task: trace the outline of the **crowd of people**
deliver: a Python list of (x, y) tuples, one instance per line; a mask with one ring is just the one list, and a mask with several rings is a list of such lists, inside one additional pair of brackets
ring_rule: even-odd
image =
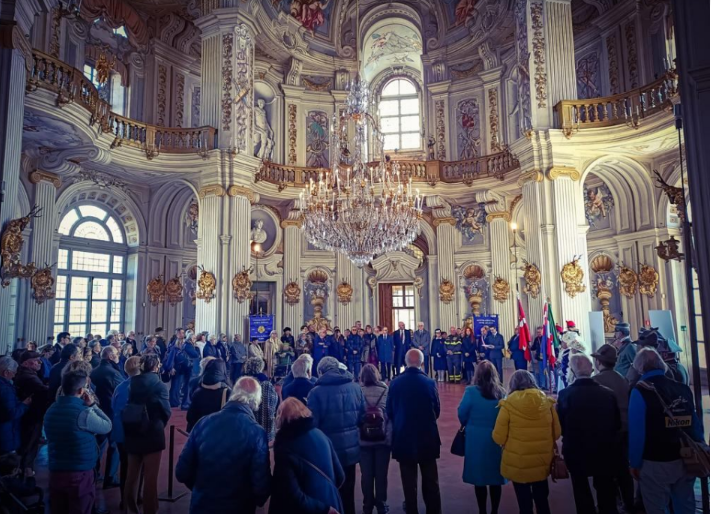
[[(269, 513), (355, 514), (356, 467), (360, 468), (363, 514), (388, 513), (388, 472), (391, 460), (398, 462), (406, 514), (418, 513), (418, 476), (427, 513), (442, 512), (437, 461), (440, 455), (438, 382), (464, 382), (466, 386), (457, 413), (465, 440), (463, 481), (473, 486), (479, 512), (498, 512), (504, 485), (511, 480), (521, 513), (550, 513), (548, 483), (559, 437), (578, 513), (618, 513), (618, 501), (626, 512), (635, 512), (641, 502), (648, 514), (665, 513), (671, 504), (676, 514), (694, 513), (695, 506), (687, 440), (704, 444), (704, 433), (685, 374), (675, 358), (675, 349), (654, 328), (641, 332), (638, 342), (631, 342), (628, 325), (617, 324), (614, 341), (589, 355), (579, 337), (565, 338), (557, 353), (559, 365), (552, 369), (540, 355), (542, 329), (528, 348), (520, 348), (517, 331), (507, 344), (494, 326), (475, 335), (471, 327), (430, 332), (419, 322), (416, 329), (361, 326), (360, 321), (348, 330), (317, 330), (305, 325), (295, 337), (288, 328), (263, 342), (177, 329), (167, 342), (161, 328), (138, 343), (133, 332), (72, 338), (67, 332), (57, 334), (56, 343), (37, 348), (33, 343), (0, 359), (0, 472), (33, 481), (35, 459), (42, 443), (47, 445), (51, 513), (100, 513), (95, 503), (96, 484), (120, 488), (123, 513), (158, 513), (158, 474), (166, 445), (165, 430), (174, 409), (186, 410), (188, 438), (175, 468), (175, 477), (192, 491), (190, 511), (194, 513), (253, 512), (269, 500)], [(504, 388), (502, 363), (509, 357), (517, 368)]]

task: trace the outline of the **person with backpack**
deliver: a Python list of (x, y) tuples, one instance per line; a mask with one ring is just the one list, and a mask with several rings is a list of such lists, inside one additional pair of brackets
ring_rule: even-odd
[(371, 514), (375, 507), (378, 514), (386, 514), (389, 509), (387, 504), (388, 470), (390, 459), (390, 447), (392, 435), (391, 425), (388, 421), (386, 413), (386, 407), (388, 387), (382, 380), (377, 368), (372, 364), (367, 364), (361, 369), (360, 381), (365, 403), (365, 414), (360, 429), (361, 458), (360, 462), (361, 476), (361, 488), (363, 496), (363, 514)]
[[(170, 380), (170, 391), (169, 395), (171, 407), (181, 407), (181, 395), (186, 375), (186, 370), (189, 370), (187, 356), (183, 351), (184, 343), (184, 339), (180, 337), (176, 337), (169, 344), (163, 364), (162, 372), (164, 381)], [(176, 335), (183, 335), (182, 330)]]

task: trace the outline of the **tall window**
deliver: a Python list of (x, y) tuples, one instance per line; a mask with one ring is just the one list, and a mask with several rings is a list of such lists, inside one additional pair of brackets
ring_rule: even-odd
[(421, 149), (421, 141), (420, 130), (421, 126), (420, 115), (420, 102), (417, 91), (413, 83), (405, 79), (394, 79), (383, 88), (379, 105), (379, 112), (381, 129), (384, 135), (384, 150), (412, 150)]
[[(92, 205), (84, 205), (71, 209), (61, 221), (58, 232), (62, 235), (58, 257), (58, 274), (56, 286), (54, 333), (67, 331), (74, 335), (83, 335), (90, 333), (104, 335), (110, 330), (122, 330), (124, 314), (125, 272), (126, 263), (124, 234), (116, 219), (103, 209)], [(81, 238), (96, 241), (96, 248), (80, 244)]]
[(392, 319), (393, 323), (392, 332), (396, 331), (399, 321), (404, 322), (406, 328), (411, 329), (415, 329), (415, 293), (413, 285), (402, 285), (392, 285)]

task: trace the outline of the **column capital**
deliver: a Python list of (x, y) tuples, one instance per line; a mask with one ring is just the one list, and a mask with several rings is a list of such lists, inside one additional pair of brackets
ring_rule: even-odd
[(303, 218), (298, 218), (300, 219), (285, 219), (281, 221), (281, 228), (285, 229), (289, 227), (295, 227), (299, 229), (303, 226)]
[(456, 219), (453, 217), (441, 217), (439, 218), (434, 218), (433, 223), (434, 227), (438, 227), (443, 224), (448, 224), (452, 226), (456, 226)]
[(220, 240), (222, 245), (228, 245), (232, 239), (232, 236), (230, 235), (224, 235), (224, 234), (219, 236)]
[(544, 176), (542, 172), (538, 169), (534, 169), (521, 174), (518, 180), (518, 185), (521, 187), (529, 182), (534, 182), (538, 183), (543, 182)]
[(566, 166), (553, 166), (548, 170), (547, 175), (548, 180), (555, 180), (562, 177), (569, 177), (572, 181), (576, 181), (580, 180), (581, 176), (580, 172), (576, 169), (572, 167)]
[(29, 42), (24, 36), (22, 30), (16, 22), (5, 21), (0, 24), (0, 48), (19, 50), (23, 55), (25, 59), (25, 68), (29, 71), (32, 65), (32, 49)]
[(228, 196), (233, 197), (241, 196), (247, 198), (251, 204), (257, 203), (258, 199), (257, 195), (250, 189), (246, 187), (238, 185), (231, 185), (227, 191)]
[(200, 199), (202, 199), (208, 196), (214, 196), (221, 197), (225, 196), (226, 192), (224, 188), (221, 185), (215, 184), (211, 185), (205, 186), (201, 188), (198, 194)]
[(29, 174), (29, 178), (30, 182), (34, 184), (38, 184), (43, 181), (49, 182), (53, 184), (55, 188), (59, 189), (61, 186), (61, 181), (58, 175), (46, 171), (40, 170), (35, 170)]
[(511, 221), (511, 216), (509, 212), (505, 211), (498, 212), (493, 212), (487, 215), (486, 218), (487, 223), (491, 223), (493, 221), (498, 220), (502, 220), (508, 223)]

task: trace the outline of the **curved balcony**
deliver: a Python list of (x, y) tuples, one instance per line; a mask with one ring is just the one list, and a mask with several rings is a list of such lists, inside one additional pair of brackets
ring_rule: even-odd
[(140, 148), (145, 151), (149, 159), (160, 153), (184, 154), (189, 153), (204, 153), (216, 147), (216, 129), (212, 127), (186, 128), (168, 128), (141, 122), (113, 113), (109, 103), (101, 99), (95, 85), (80, 71), (59, 60), (37, 50), (33, 50), (31, 67), (27, 73), (26, 91), (30, 93), (40, 88), (57, 93), (56, 104), (61, 108), (70, 103), (81, 105), (91, 114), (89, 124), (97, 127), (100, 132), (111, 134), (114, 138), (111, 144), (112, 149), (123, 145)]
[(612, 96), (581, 100), (564, 100), (558, 103), (555, 107), (558, 117), (559, 128), (561, 128), (565, 137), (569, 138), (580, 129), (626, 124), (632, 128), (637, 129), (642, 123), (644, 118), (660, 111), (672, 109), (672, 99), (678, 95), (676, 70), (670, 70), (661, 78), (648, 85), (623, 93)]
[[(505, 146), (501, 152), (472, 159), (459, 161), (437, 161), (397, 160), (403, 175), (412, 178), (413, 183), (426, 183), (434, 187), (439, 182), (455, 184), (465, 184), (471, 186), (475, 180), (493, 177), (503, 181), (507, 173), (519, 168), (519, 162)], [(264, 161), (255, 178), (256, 182), (263, 181), (277, 185), (280, 192), (288, 187), (302, 187), (311, 180), (318, 181), (319, 174), (327, 170), (322, 168), (290, 166)], [(371, 164), (376, 167), (376, 162)]]

